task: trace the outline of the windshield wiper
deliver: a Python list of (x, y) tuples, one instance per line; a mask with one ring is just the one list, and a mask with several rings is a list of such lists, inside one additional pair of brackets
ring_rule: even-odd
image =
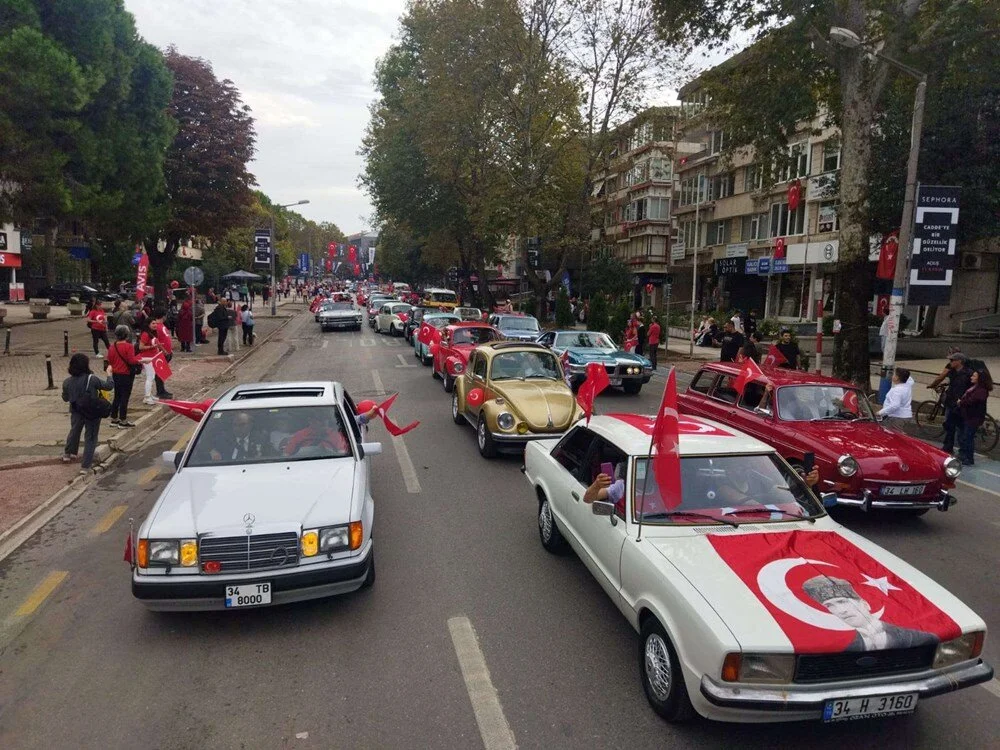
[(737, 529), (739, 524), (730, 520), (692, 511), (672, 511), (663, 513), (649, 514), (643, 514), (643, 521), (662, 519), (666, 519), (674, 517), (692, 517), (705, 519), (714, 523), (727, 525)]
[(554, 380), (557, 379), (555, 375), (534, 374), (530, 374), (532, 375), (527, 375), (522, 378), (522, 380), (542, 378), (540, 379), (550, 379)]
[(759, 508), (742, 508), (729, 511), (725, 515), (748, 515), (752, 514), (757, 515), (776, 513), (798, 520), (807, 520), (811, 523), (815, 523), (816, 518), (810, 515), (794, 514), (788, 511), (774, 508), (769, 508), (762, 506)]
[(810, 419), (811, 422), (816, 421), (822, 421), (836, 419), (845, 420), (849, 419), (839, 414), (834, 414), (832, 415), (828, 415), (821, 417), (817, 417)]

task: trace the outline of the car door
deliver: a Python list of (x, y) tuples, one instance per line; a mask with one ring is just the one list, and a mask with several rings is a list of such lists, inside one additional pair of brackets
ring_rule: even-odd
[(709, 394), (716, 379), (716, 373), (709, 370), (701, 370), (695, 376), (686, 392), (679, 397), (679, 405), (682, 412), (698, 416), (714, 418), (709, 401)]
[[(627, 537), (626, 510), (627, 502), (622, 502), (612, 516), (594, 515), (593, 506), (581, 501), (572, 505), (573, 523), (583, 552), (581, 557), (610, 597), (619, 605), (621, 582), (621, 553)], [(628, 478), (628, 455), (602, 436), (595, 436), (585, 461), (583, 481), (589, 484), (596, 478), (604, 464), (612, 465), (616, 477)], [(627, 501), (629, 487), (626, 481), (625, 496)]]
[(440, 375), (444, 376), (445, 372), (444, 364), (448, 354), (452, 339), (452, 332), (445, 329), (442, 333), (440, 342), (433, 356), (432, 370)]
[(474, 360), (465, 374), (470, 377), (468, 385), (465, 391), (466, 398), (465, 409), (466, 413), (471, 417), (473, 422), (477, 422), (482, 404), (485, 400), (485, 398), (477, 405), (469, 404), (467, 397), (469, 392), (473, 389), (478, 388), (482, 389), (485, 395), (487, 388), (487, 379), (488, 357), (480, 352), (474, 352), (473, 355)]
[(551, 349), (555, 341), (556, 333), (551, 331), (545, 333), (537, 339), (537, 342)]
[(562, 471), (558, 471), (548, 489), (550, 505), (563, 534), (579, 554), (583, 550), (576, 525), (579, 520), (578, 507), (584, 506), (583, 497), (586, 490), (587, 458), (590, 453), (590, 448), (596, 436), (591, 430), (581, 424), (569, 431), (559, 442), (552, 451), (552, 459), (562, 467)]
[(710, 412), (706, 415), (723, 423), (738, 427), (739, 420), (737, 416), (737, 406), (740, 396), (735, 387), (735, 377), (728, 375), (721, 375), (716, 381), (710, 392), (705, 408)]

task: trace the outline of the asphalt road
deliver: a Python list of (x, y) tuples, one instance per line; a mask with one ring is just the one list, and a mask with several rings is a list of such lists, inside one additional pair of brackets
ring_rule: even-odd
[[(996, 682), (927, 701), (911, 717), (827, 727), (816, 723), (736, 726), (696, 720), (682, 727), (665, 724), (649, 709), (638, 680), (636, 635), (577, 558), (550, 556), (539, 546), (534, 501), (514, 457), (487, 461), (478, 456), (472, 429), (451, 423), (449, 398), (403, 342), (370, 333), (321, 333), (305, 314), (244, 369), (241, 380), (341, 379), (355, 400), (400, 391), (392, 413), (398, 423), (421, 419), (420, 428), (393, 442), (377, 425), (371, 439), (383, 439), (385, 450), (373, 469), (379, 577), (371, 590), (341, 598), (261, 610), (195, 614), (150, 614), (130, 596), (128, 567), (120, 561), (129, 517), (143, 518), (168, 478), (168, 468), (158, 469), (157, 454), (184, 440), (192, 424), (178, 417), (0, 565), (0, 748), (102, 747), (181, 748), (481, 748), (484, 744), (473, 707), (501, 712), (521, 748), (692, 747), (843, 747), (978, 748), (992, 746), (1000, 732), (1000, 691)], [(847, 514), (840, 519), (944, 583), (993, 625), (1000, 623), (996, 543), (1000, 518), (1000, 495), (962, 485), (957, 508), (914, 520)], [(601, 395), (600, 410), (655, 412), (661, 388), (653, 384), (637, 396)], [(485, 661), (489, 680), (464, 663), (474, 699), (467, 689), (455, 644)], [(1000, 639), (987, 639), (986, 658), (1000, 663)], [(479, 642), (452, 639), (465, 623), (466, 617)]]

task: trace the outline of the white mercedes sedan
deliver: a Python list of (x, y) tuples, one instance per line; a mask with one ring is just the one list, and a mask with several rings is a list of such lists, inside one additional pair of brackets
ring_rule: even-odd
[(203, 610), (265, 606), (342, 594), (372, 585), (375, 577), (373, 538), (374, 506), (370, 491), (370, 460), (382, 450), (381, 444), (365, 442), (364, 429), (358, 425), (355, 405), (339, 383), (331, 382), (246, 383), (230, 389), (211, 405), (183, 453), (165, 452), (162, 458), (176, 470), (133, 540), (135, 559), (132, 574), (132, 594), (151, 610)]
[[(541, 544), (551, 552), (572, 548), (639, 634), (638, 667), (645, 693), (654, 710), (669, 721), (684, 720), (696, 712), (710, 719), (737, 722), (805, 720), (842, 721), (909, 714), (925, 699), (991, 680), (994, 669), (980, 658), (986, 633), (985, 622), (948, 591), (900, 559), (833, 521), (820, 502), (797, 474), (770, 446), (713, 421), (680, 417), (680, 498), (664, 502), (648, 457), (654, 418), (630, 414), (609, 414), (578, 423), (560, 439), (528, 443), (524, 471), (536, 497)], [(600, 473), (609, 476), (606, 488), (594, 483)]]

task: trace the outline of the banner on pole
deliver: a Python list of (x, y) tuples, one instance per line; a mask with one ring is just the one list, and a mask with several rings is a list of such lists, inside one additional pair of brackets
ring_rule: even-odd
[(920, 185), (916, 201), (912, 252), (910, 263), (908, 304), (941, 306), (949, 304), (954, 270), (957, 266), (957, 241), (960, 187)]

